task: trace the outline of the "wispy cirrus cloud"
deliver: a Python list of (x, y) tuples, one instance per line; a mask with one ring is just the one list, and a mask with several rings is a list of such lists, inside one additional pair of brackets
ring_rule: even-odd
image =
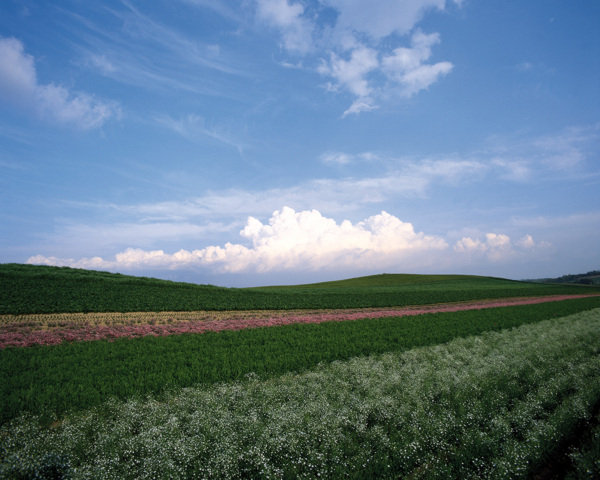
[(324, 164), (333, 165), (346, 165), (357, 162), (372, 162), (378, 160), (378, 155), (374, 153), (370, 152), (364, 152), (357, 154), (351, 154), (344, 152), (338, 152), (330, 151), (322, 154), (319, 158)]
[(186, 3), (199, 7), (210, 9), (223, 17), (238, 21), (240, 20), (240, 14), (238, 10), (234, 7), (232, 7), (231, 3), (226, 1), (220, 0), (180, 0)]
[[(479, 180), (489, 169), (484, 163), (471, 160), (449, 159), (398, 160), (392, 159), (382, 175), (335, 178), (317, 178), (285, 186), (257, 190), (234, 188), (210, 191), (200, 196), (191, 197), (183, 201), (172, 201), (119, 206), (102, 204), (101, 208), (117, 209), (122, 213), (145, 218), (166, 219), (173, 215), (177, 218), (212, 217), (230, 217), (242, 214), (270, 213), (281, 204), (290, 205), (297, 209), (311, 209), (317, 206), (328, 213), (352, 212), (395, 199), (420, 197), (424, 199), (435, 184), (446, 184), (452, 186)], [(353, 155), (340, 152), (325, 153), (321, 160), (325, 163), (343, 166), (353, 162), (377, 162), (378, 155), (369, 152)]]
[(90, 93), (74, 92), (63, 86), (52, 84), (45, 84), (38, 82), (34, 58), (25, 52), (25, 48), (22, 42), (15, 38), (0, 38), (0, 88), (0, 99), (17, 107), (45, 119), (65, 125), (71, 125), (84, 130), (98, 128), (111, 118), (118, 118), (120, 114), (120, 108), (116, 102), (100, 100)]
[(189, 114), (177, 119), (167, 115), (158, 116), (154, 119), (156, 123), (169, 129), (189, 140), (194, 141), (200, 141), (208, 138), (235, 147), (241, 155), (248, 145), (231, 133), (229, 129), (216, 125), (209, 125), (204, 118), (196, 114)]
[[(80, 64), (104, 76), (121, 83), (151, 90), (177, 91), (229, 98), (235, 97), (234, 88), (224, 88), (231, 79), (250, 76), (249, 70), (243, 68), (243, 58), (230, 58), (217, 43), (207, 43), (157, 20), (129, 2), (123, 2), (120, 8), (99, 7), (97, 18), (77, 16), (77, 23), (80, 27), (76, 32), (78, 41), (72, 46), (80, 54)], [(190, 0), (185, 2), (203, 9), (210, 9), (235, 21), (240, 20), (228, 6), (215, 1)], [(75, 16), (72, 12), (64, 11), (64, 15)], [(197, 80), (201, 73), (202, 81)]]
[(494, 136), (488, 139), (488, 147), (477, 154), (482, 157), (489, 158), (491, 162), (501, 173), (504, 178), (521, 182), (547, 180), (558, 176), (562, 179), (571, 176), (579, 176), (583, 171), (587, 175), (598, 175), (598, 169), (591, 162), (597, 152), (600, 141), (600, 124), (585, 125), (568, 127), (555, 133), (537, 136), (524, 136), (518, 133), (510, 136)]

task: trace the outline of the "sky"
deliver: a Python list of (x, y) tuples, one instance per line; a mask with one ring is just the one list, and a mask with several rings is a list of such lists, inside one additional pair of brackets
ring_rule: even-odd
[(104, 2), (3, 0), (0, 5), (0, 261), (76, 267), (224, 286), (247, 286), (308, 283), (382, 273), (471, 274), (518, 279), (551, 277), (600, 269), (600, 2), (593, 0), (211, 0), (108, 0)]

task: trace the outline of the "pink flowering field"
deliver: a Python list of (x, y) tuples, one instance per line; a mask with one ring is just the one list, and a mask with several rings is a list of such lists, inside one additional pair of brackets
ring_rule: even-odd
[(333, 310), (323, 310), (215, 312), (184, 312), (130, 313), (27, 315), (22, 316), (4, 315), (0, 317), (0, 350), (9, 347), (27, 347), (37, 345), (55, 345), (65, 342), (86, 341), (123, 338), (136, 338), (150, 335), (161, 336), (189, 333), (202, 334), (200, 333), (284, 325), (296, 323), (317, 323), (333, 321), (345, 321), (369, 318), (398, 317), (432, 313), (479, 309), (550, 302), (586, 297), (591, 295), (556, 295), (537, 297), (525, 297), (396, 308)]

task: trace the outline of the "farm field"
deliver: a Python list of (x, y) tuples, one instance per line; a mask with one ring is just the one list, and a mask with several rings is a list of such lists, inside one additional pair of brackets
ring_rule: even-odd
[(572, 299), (594, 297), (590, 295), (554, 295), (552, 296), (524, 297), (404, 307), (322, 310), (286, 310), (174, 312), (149, 312), (21, 315), (4, 315), (0, 317), (2, 329), (0, 335), (0, 349), (8, 347), (27, 347), (37, 345), (57, 345), (65, 342), (144, 337), (213, 332), (294, 324), (315, 323), (375, 318), (411, 316), (432, 313), (452, 312), (519, 305), (528, 305)]
[[(594, 478), (599, 468), (594, 422), (600, 408), (600, 291), (599, 287), (539, 285), (487, 277), (383, 275), (301, 286), (228, 289), (61, 268), (0, 265), (2, 295), (12, 291), (11, 303), (0, 303), (0, 391), (0, 478), (531, 478), (568, 447), (573, 478)], [(163, 306), (155, 311), (129, 310), (134, 291), (144, 296), (139, 302)], [(62, 298), (35, 303), (32, 299), (42, 285)], [(91, 305), (90, 298), (108, 308), (95, 311), (74, 306)], [(588, 432), (582, 445), (574, 445), (574, 432)], [(202, 307), (190, 312), (181, 307), (192, 304)], [(261, 308), (241, 309), (252, 303)], [(206, 291), (216, 292), (209, 302)]]
[(0, 315), (24, 314), (106, 312), (131, 312), (263, 310), (378, 308), (525, 296), (565, 295), (598, 293), (600, 287), (568, 285), (536, 284), (489, 277), (479, 277), (463, 275), (379, 275), (319, 284), (281, 287), (243, 288), (227, 288), (208, 285), (199, 285), (62, 267), (49, 267), (13, 264), (0, 264)]
[(35, 417), (23, 416), (0, 428), (1, 474), (4, 478), (303, 478), (435, 478), (478, 479), (527, 478), (540, 469), (578, 426), (589, 421), (600, 396), (600, 309), (454, 340), (448, 343), (321, 364), (303, 373), (289, 373), (267, 380), (251, 373), (236, 381), (179, 390), (169, 394), (107, 401), (97, 407), (70, 414), (47, 429)]

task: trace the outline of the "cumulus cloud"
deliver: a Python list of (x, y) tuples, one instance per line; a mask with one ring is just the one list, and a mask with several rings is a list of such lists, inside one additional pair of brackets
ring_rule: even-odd
[(452, 70), (453, 66), (450, 62), (439, 62), (435, 64), (424, 64), (432, 55), (431, 47), (441, 41), (438, 33), (428, 35), (418, 30), (411, 38), (411, 48), (402, 47), (396, 48), (391, 55), (384, 57), (382, 61), (382, 69), (389, 77), (400, 84), (403, 96), (412, 96), (421, 90), (426, 89), (438, 79), (438, 77), (448, 73)]
[(16, 38), (0, 38), (0, 87), (0, 99), (33, 112), (39, 116), (64, 124), (71, 124), (83, 129), (90, 129), (100, 127), (110, 118), (119, 115), (119, 110), (116, 104), (102, 101), (87, 93), (72, 93), (65, 87), (52, 84), (42, 84), (38, 83), (36, 71), (33, 57), (25, 52), (24, 45)]
[(374, 3), (366, 0), (320, 0), (321, 8), (311, 9), (291, 0), (256, 0), (258, 18), (280, 30), (283, 47), (292, 54), (299, 55), (316, 54), (319, 61), (318, 72), (331, 80), (326, 85), (328, 90), (334, 92), (347, 92), (355, 97), (350, 107), (344, 112), (344, 116), (377, 109), (380, 98), (389, 98), (397, 94), (407, 98), (425, 89), (452, 70), (453, 66), (450, 62), (426, 63), (432, 55), (432, 47), (441, 41), (438, 33), (426, 34), (418, 30), (412, 34), (409, 46), (401, 46), (390, 51), (390, 45), (398, 44), (402, 36), (410, 34), (426, 12), (433, 10), (443, 10), (449, 2), (460, 5), (461, 1), (437, 0), (382, 0)]
[(524, 248), (531, 248), (535, 247), (535, 242), (532, 237), (531, 235), (527, 234), (517, 242), (517, 245)]
[(530, 253), (537, 247), (544, 248), (550, 245), (546, 242), (536, 243), (529, 233), (520, 239), (513, 245), (509, 236), (504, 234), (491, 233), (487, 233), (484, 240), (476, 239), (469, 237), (464, 237), (456, 242), (454, 246), (454, 251), (461, 254), (468, 254), (478, 256), (484, 256), (493, 261), (496, 262), (513, 258), (517, 255), (525, 253)]
[(267, 224), (251, 216), (240, 234), (250, 245), (227, 243), (223, 246), (211, 246), (191, 251), (181, 250), (173, 254), (166, 253), (162, 250), (149, 251), (131, 248), (117, 254), (114, 260), (105, 260), (100, 257), (85, 258), (78, 260), (37, 255), (28, 259), (28, 263), (54, 265), (66, 265), (79, 268), (120, 269), (163, 268), (168, 269), (198, 267), (209, 267), (222, 272), (267, 272), (289, 270), (319, 270), (349, 267), (356, 269), (370, 269), (407, 263), (413, 265), (416, 259), (423, 261), (429, 253), (444, 250), (448, 247), (445, 239), (415, 231), (413, 226), (384, 211), (355, 224), (345, 220), (338, 224), (335, 220), (325, 217), (316, 210), (297, 212), (287, 206), (278, 211), (275, 211)]
[(359, 98), (366, 98), (371, 94), (372, 90), (365, 77), (368, 73), (379, 66), (379, 61), (377, 57), (377, 51), (373, 49), (362, 46), (355, 49), (351, 52), (349, 60), (345, 60), (339, 57), (334, 53), (331, 56), (329, 62), (323, 63), (318, 71), (332, 77), (337, 81), (336, 85), (330, 85), (330, 89), (337, 89), (339, 85), (344, 87)]

